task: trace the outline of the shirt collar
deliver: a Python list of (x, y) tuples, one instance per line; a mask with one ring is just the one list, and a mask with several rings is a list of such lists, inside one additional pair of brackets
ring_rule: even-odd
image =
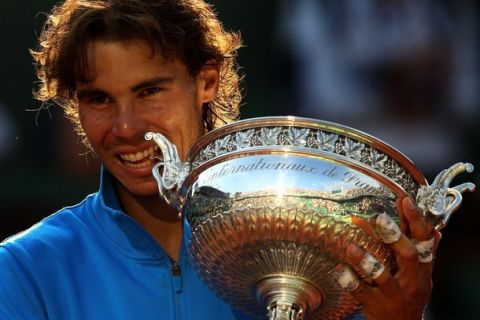
[(93, 212), (96, 220), (100, 226), (100, 228), (111, 241), (124, 253), (131, 258), (139, 260), (148, 260), (169, 259), (168, 255), (146, 230), (130, 216), (123, 211), (114, 183), (114, 178), (102, 165), (100, 180), (100, 188), (95, 197)]

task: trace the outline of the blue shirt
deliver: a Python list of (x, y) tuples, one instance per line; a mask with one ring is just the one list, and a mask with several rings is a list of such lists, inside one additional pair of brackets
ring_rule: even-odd
[(122, 211), (110, 175), (103, 169), (100, 191), (88, 197), (78, 205), (65, 208), (50, 216), (26, 231), (8, 239), (0, 245), (0, 319), (36, 320), (47, 319), (186, 319), (194, 320), (227, 319), (249, 319), (234, 311), (222, 300), (214, 295), (195, 273), (188, 261), (184, 244), (178, 262), (180, 271), (154, 239), (133, 219)]

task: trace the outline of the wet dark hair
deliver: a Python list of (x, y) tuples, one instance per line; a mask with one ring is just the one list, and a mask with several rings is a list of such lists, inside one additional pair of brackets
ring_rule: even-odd
[(66, 116), (74, 123), (75, 127), (87, 146), (89, 145), (80, 123), (76, 98), (76, 80), (86, 80), (88, 74), (87, 45), (95, 40), (118, 41), (126, 41), (138, 39), (147, 41), (154, 51), (158, 47), (165, 59), (179, 59), (185, 64), (192, 75), (196, 75), (208, 64), (218, 64), (220, 72), (220, 81), (218, 95), (214, 100), (205, 105), (204, 121), (206, 129), (210, 130), (237, 119), (239, 115), (239, 106), (242, 99), (240, 85), (241, 79), (236, 61), (236, 54), (241, 45), (241, 39), (238, 33), (225, 31), (210, 5), (201, 0), (68, 0), (53, 8), (39, 38), (39, 48), (31, 52), (37, 66), (37, 74), (41, 84), (35, 94), (36, 98), (44, 102), (52, 101), (64, 108)]

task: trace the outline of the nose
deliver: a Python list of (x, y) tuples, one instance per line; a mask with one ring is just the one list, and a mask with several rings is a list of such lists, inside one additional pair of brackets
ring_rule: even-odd
[(119, 103), (117, 107), (117, 111), (115, 116), (114, 123), (112, 130), (113, 134), (120, 140), (137, 142), (143, 140), (144, 135), (148, 130), (148, 125), (146, 120), (133, 108), (133, 104), (129, 103)]

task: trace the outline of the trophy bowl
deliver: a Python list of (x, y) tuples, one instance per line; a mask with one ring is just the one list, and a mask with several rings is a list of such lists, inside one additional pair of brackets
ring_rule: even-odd
[[(182, 211), (189, 258), (201, 277), (212, 290), (235, 308), (260, 319), (339, 319), (360, 310), (359, 303), (340, 287), (336, 279), (336, 267), (341, 263), (347, 263), (345, 253), (347, 245), (353, 243), (372, 254), (376, 259), (395, 271), (395, 259), (389, 246), (384, 244), (376, 234), (365, 232), (359, 225), (370, 222), (378, 213), (386, 213), (399, 224), (395, 203), (398, 198), (408, 196), (414, 200), (427, 218), (437, 229), (445, 226), (452, 212), (459, 207), (464, 190), (474, 191), (474, 184), (467, 183), (454, 187), (448, 186), (454, 176), (463, 171), (472, 172), (472, 164), (458, 163), (440, 173), (431, 186), (409, 159), (387, 144), (363, 132), (337, 124), (318, 120), (294, 117), (268, 117), (238, 121), (212, 131), (199, 139), (189, 152), (184, 162), (180, 160), (175, 146), (159, 133), (146, 133), (146, 139), (155, 141), (163, 152), (163, 158), (153, 169), (160, 193), (169, 204)], [(357, 268), (353, 268), (368, 284), (373, 282)]]

